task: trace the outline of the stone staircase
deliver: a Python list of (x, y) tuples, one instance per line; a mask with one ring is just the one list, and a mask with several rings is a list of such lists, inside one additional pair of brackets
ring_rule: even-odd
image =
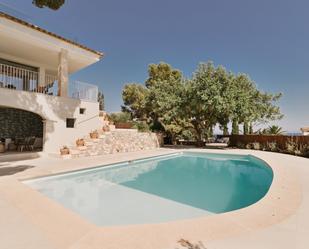
[(143, 132), (139, 132), (135, 129), (115, 129), (114, 125), (109, 122), (107, 113), (101, 111), (99, 115), (102, 122), (102, 129), (97, 130), (98, 138), (91, 138), (90, 133), (86, 136), (77, 138), (84, 140), (84, 146), (77, 146), (74, 142), (74, 145), (68, 146), (70, 154), (66, 155), (62, 155), (62, 158), (81, 157), (94, 156), (99, 155), (112, 154), (124, 152), (129, 152), (146, 150), (153, 149), (160, 147), (157, 135), (155, 133)]
[(139, 132), (134, 129), (114, 129), (114, 130), (107, 132), (97, 130), (99, 137), (94, 139), (89, 137), (90, 135), (84, 137), (85, 145), (83, 146), (75, 146), (77, 145), (68, 146), (70, 150), (70, 155), (64, 156), (62, 157), (83, 157), (117, 153), (138, 151), (154, 149), (159, 147), (159, 144), (156, 133), (143, 132)]

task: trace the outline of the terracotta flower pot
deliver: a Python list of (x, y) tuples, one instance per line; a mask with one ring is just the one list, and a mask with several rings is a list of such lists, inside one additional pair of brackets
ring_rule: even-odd
[(62, 155), (66, 155), (70, 154), (70, 152), (69, 148), (63, 147), (65, 148), (61, 148), (60, 150), (60, 154)]
[(109, 126), (103, 126), (102, 130), (105, 132), (109, 132), (110, 130)]
[(90, 138), (93, 139), (98, 139), (99, 137), (99, 136), (98, 132), (94, 131), (96, 132), (91, 132), (90, 134)]
[(80, 147), (85, 145), (85, 143), (84, 139), (77, 139), (76, 142), (77, 147)]

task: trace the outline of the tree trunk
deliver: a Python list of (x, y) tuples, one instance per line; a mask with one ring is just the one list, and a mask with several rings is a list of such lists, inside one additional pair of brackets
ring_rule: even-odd
[(253, 134), (253, 127), (251, 122), (249, 125), (249, 134)]
[(193, 124), (195, 130), (196, 136), (196, 144), (198, 147), (202, 147), (204, 144), (202, 140), (202, 130), (199, 126), (198, 122)]
[(199, 147), (203, 147), (204, 143), (202, 139), (202, 135), (200, 132), (198, 135), (197, 133), (196, 140), (196, 146)]
[(222, 126), (223, 130), (223, 135), (229, 135), (228, 126), (229, 125), (225, 124)]
[(208, 130), (207, 139), (209, 137), (213, 137), (213, 128), (211, 125)]
[(235, 135), (239, 135), (239, 128), (238, 119), (236, 118), (235, 117), (232, 121), (232, 134)]
[(243, 126), (243, 134), (246, 135), (249, 133), (249, 129), (248, 122), (246, 121), (244, 121)]

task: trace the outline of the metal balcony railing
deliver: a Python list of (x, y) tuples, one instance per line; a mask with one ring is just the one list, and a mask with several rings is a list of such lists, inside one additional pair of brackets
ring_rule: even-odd
[(0, 64), (0, 87), (11, 89), (29, 91), (36, 91), (38, 84), (38, 72), (25, 69), (12, 66), (4, 64)]
[[(19, 90), (31, 92), (41, 93), (53, 96), (58, 96), (58, 79), (57, 75), (45, 74), (44, 82), (39, 81), (39, 72), (29, 70), (0, 63), (0, 88), (5, 88), (15, 90)], [(98, 91), (98, 87), (94, 85), (78, 81), (69, 81), (68, 91), (69, 97), (88, 101), (97, 102)]]

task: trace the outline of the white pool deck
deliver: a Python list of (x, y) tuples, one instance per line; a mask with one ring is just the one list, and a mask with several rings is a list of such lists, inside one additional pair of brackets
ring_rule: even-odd
[(266, 161), (273, 168), (274, 178), (270, 190), (262, 200), (246, 208), (222, 214), (208, 215), (201, 217), (156, 224), (131, 225), (99, 227), (91, 223), (72, 211), (67, 209), (24, 184), (21, 180), (101, 165), (182, 151), (162, 148), (158, 150), (129, 153), (122, 153), (111, 155), (66, 160), (44, 156), (39, 158), (15, 162), (0, 162), (0, 167), (35, 166), (22, 172), (9, 176), (0, 176), (0, 249), (139, 249), (168, 249), (183, 248), (176, 242), (182, 238), (194, 243), (201, 241), (207, 249), (298, 249), (309, 249), (309, 159), (268, 152), (245, 150), (209, 150), (189, 149), (195, 151), (240, 154), (252, 154)]

